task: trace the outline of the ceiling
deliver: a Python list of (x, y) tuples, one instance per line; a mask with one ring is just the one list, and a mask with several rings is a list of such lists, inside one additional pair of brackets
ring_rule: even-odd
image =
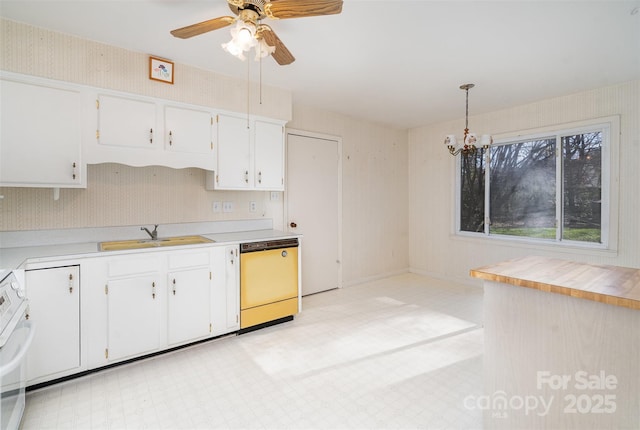
[[(640, 0), (626, 1), (534, 1), (514, 0), (492, 1), (459, 1), (345, 0), (342, 13), (337, 15), (291, 19), (267, 22), (297, 59), (292, 65), (280, 66), (270, 58), (262, 62), (262, 83), (292, 91), (294, 103), (318, 107), (353, 117), (387, 124), (402, 129), (464, 117), (464, 92), (458, 88), (463, 83), (475, 83), (476, 87), (470, 91), (470, 115), (482, 113), (640, 78)], [(171, 37), (170, 30), (231, 13), (225, 0), (104, 0), (62, 1), (0, 0), (0, 15), (5, 18), (136, 51), (163, 57), (176, 62), (176, 81), (180, 79), (179, 64), (186, 64), (242, 79), (259, 80), (259, 63), (240, 61), (222, 50), (220, 44), (230, 39), (228, 27), (185, 40)]]

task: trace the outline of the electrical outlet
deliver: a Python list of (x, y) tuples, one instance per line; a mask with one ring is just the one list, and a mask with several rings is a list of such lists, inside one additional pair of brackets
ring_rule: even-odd
[(255, 201), (251, 201), (249, 205), (249, 211), (252, 212), (256, 212), (257, 210), (257, 205)]
[(221, 208), (221, 202), (217, 201), (214, 201), (212, 206), (214, 214), (215, 213), (220, 213), (222, 209)]
[(223, 212), (225, 213), (229, 213), (233, 212), (233, 202), (223, 202)]

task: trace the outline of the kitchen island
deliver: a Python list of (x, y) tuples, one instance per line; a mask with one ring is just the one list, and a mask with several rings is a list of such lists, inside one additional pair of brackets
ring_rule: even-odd
[(484, 396), (465, 398), (465, 407), (483, 410), (485, 429), (563, 429), (640, 428), (640, 269), (580, 263), (558, 259), (530, 256), (470, 270), (470, 276), (484, 280), (485, 351), (484, 356)]

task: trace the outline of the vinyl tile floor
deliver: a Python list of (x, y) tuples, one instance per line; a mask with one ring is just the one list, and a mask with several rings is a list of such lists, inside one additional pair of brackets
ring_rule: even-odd
[(303, 297), (303, 312), (292, 321), (238, 336), (230, 336), (105, 370), (27, 393), (27, 405), (22, 430), (40, 429), (473, 429), (482, 427), (481, 411), (465, 408), (464, 398), (482, 394), (482, 289), (411, 274), (404, 274), (380, 280)]

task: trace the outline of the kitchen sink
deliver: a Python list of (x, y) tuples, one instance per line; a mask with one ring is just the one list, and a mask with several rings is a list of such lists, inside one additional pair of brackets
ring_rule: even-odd
[(161, 238), (154, 240), (150, 239), (136, 240), (128, 240), (102, 242), (99, 245), (99, 251), (111, 251), (137, 249), (172, 246), (189, 245), (215, 242), (213, 240), (197, 235), (195, 236), (179, 236), (175, 237)]

